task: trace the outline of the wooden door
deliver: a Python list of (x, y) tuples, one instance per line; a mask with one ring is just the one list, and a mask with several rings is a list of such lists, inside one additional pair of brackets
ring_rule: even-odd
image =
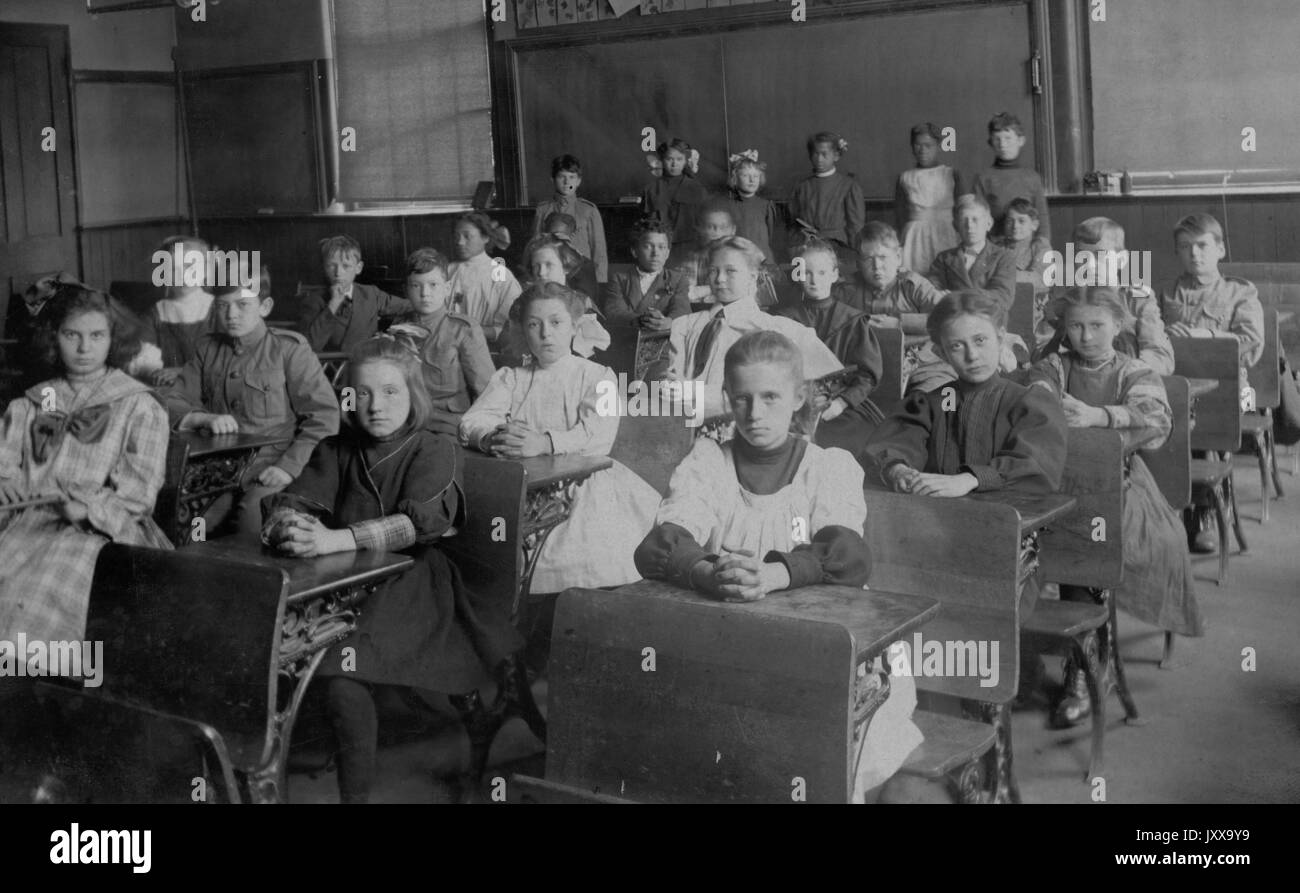
[(38, 274), (60, 270), (79, 273), (73, 139), (69, 82), (69, 42), (67, 26), (0, 23), (0, 321), (6, 318), (10, 296)]

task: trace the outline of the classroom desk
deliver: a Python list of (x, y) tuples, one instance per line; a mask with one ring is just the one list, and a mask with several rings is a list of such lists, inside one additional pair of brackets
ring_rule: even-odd
[[(851, 791), (854, 757), (875, 711), (889, 694), (889, 675), (873, 676), (869, 665), (890, 644), (905, 638), (940, 612), (940, 603), (926, 596), (823, 585), (772, 593), (757, 602), (723, 602), (661, 581), (641, 581), (608, 591), (568, 590), (558, 603), (552, 661), (552, 736), (548, 743), (547, 778), (562, 785), (621, 794), (625, 778), (628, 798), (654, 802), (789, 802), (789, 776), (773, 781), (773, 770), (796, 748), (809, 791), (844, 803)], [(653, 642), (659, 671), (643, 673), (642, 648)], [(706, 759), (698, 758), (700, 740), (709, 742)]]
[(525, 564), (515, 608), (527, 599), (531, 588), (531, 582), (538, 558), (552, 530), (569, 518), (577, 488), (589, 477), (612, 466), (612, 461), (606, 456), (588, 456), (577, 454), (565, 454), (504, 461), (519, 461), (526, 471), (527, 489), (522, 535)]
[(1120, 429), (1123, 455), (1126, 459), (1152, 442), (1161, 438), (1163, 432), (1156, 428)]
[(312, 558), (298, 558), (282, 555), (264, 547), (258, 550), (235, 538), (225, 538), (191, 545), (186, 553), (278, 568), (287, 576), (287, 592), (280, 635), (279, 673), (287, 682), (287, 707), (276, 712), (271, 758), (248, 786), (260, 802), (282, 802), (285, 789), (285, 769), (293, 725), (302, 700), (315, 673), (330, 646), (346, 637), (355, 629), (360, 603), (386, 580), (413, 567), (413, 558), (399, 553), (364, 551), (338, 553)]
[(1219, 381), (1215, 379), (1193, 378), (1188, 378), (1189, 397), (1194, 401), (1199, 397), (1209, 393), (1216, 389), (1219, 385)]
[[(175, 545), (182, 546), (189, 542), (192, 519), (203, 516), (222, 495), (240, 490), (242, 476), (261, 448), (285, 442), (289, 438), (241, 433), (215, 435), (201, 430), (172, 433), (169, 444), (166, 488), (176, 488), (175, 510), (155, 515), (164, 532)], [(159, 497), (159, 509), (163, 510), (172, 501)]]
[(1027, 580), (1036, 573), (1039, 565), (1039, 537), (1051, 522), (1066, 515), (1076, 507), (1077, 501), (1074, 497), (1065, 494), (989, 493), (970, 493), (968, 497), (977, 501), (994, 502), (1008, 505), (1016, 509), (1020, 515), (1020, 527), (1021, 541), (1017, 584), (1022, 588)]

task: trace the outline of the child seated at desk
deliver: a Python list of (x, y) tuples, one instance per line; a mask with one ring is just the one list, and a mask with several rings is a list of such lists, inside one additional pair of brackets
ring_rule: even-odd
[(943, 296), (928, 279), (903, 266), (902, 250), (898, 234), (890, 224), (874, 221), (866, 224), (858, 241), (857, 273), (851, 280), (836, 282), (836, 296), (840, 301), (868, 313), (872, 325), (888, 328), (901, 328), (905, 336), (904, 390), (927, 390), (953, 380), (956, 373), (935, 351), (926, 331), (926, 317)]
[[(563, 241), (545, 234), (533, 238), (524, 248), (523, 263), (531, 283), (552, 282), (567, 286), (582, 297), (585, 309), (576, 326), (573, 349), (580, 357), (589, 358), (610, 346), (611, 336), (602, 324), (601, 315), (591, 295), (570, 284), (570, 277), (578, 271), (584, 259)], [(512, 308), (508, 345), (516, 357), (528, 349), (519, 332), (516, 311)]]
[[(1118, 223), (1103, 217), (1092, 217), (1077, 224), (1073, 233), (1076, 263), (1087, 263), (1090, 258), (1097, 277), (1097, 285), (1114, 287), (1126, 305), (1130, 322), (1117, 336), (1115, 347), (1118, 351), (1141, 360), (1159, 375), (1173, 375), (1175, 363), (1173, 349), (1161, 318), (1159, 304), (1151, 290), (1138, 282), (1122, 286), (1120, 282), (1102, 280), (1133, 278), (1137, 271), (1128, 270), (1131, 258), (1125, 247), (1125, 231)], [(1063, 333), (1057, 326), (1058, 321), (1051, 316), (1053, 305), (1050, 301), (1045, 304), (1042, 320), (1036, 331), (1046, 333), (1046, 343), (1041, 348), (1041, 355), (1046, 356), (1066, 348)]]
[[(725, 387), (736, 415), (736, 437), (724, 445), (702, 436), (672, 475), (669, 492), (659, 508), (654, 528), (635, 551), (636, 566), (645, 577), (663, 580), (728, 601), (754, 601), (779, 591), (820, 584), (863, 587), (869, 578), (871, 559), (862, 535), (866, 518), (862, 471), (849, 453), (836, 448), (823, 449), (789, 433), (793, 416), (807, 398), (802, 356), (793, 342), (777, 332), (759, 331), (745, 335), (730, 346), (725, 355)], [(855, 801), (893, 775), (922, 738), (910, 717), (915, 705), (915, 689), (911, 677), (892, 677), (890, 696), (873, 719), (864, 740), (855, 786)]]
[(450, 267), (454, 307), (480, 325), (490, 345), (497, 341), (507, 325), (510, 308), (522, 290), (516, 278), (505, 265), (489, 256), (488, 249), (503, 250), (511, 244), (510, 232), (479, 210), (460, 215), (454, 227), (454, 245), (457, 259)]
[[(1246, 280), (1221, 275), (1217, 267), (1226, 254), (1222, 227), (1212, 215), (1192, 214), (1179, 221), (1174, 231), (1175, 245), (1183, 270), (1171, 291), (1162, 297), (1162, 313), (1169, 337), (1234, 337), (1238, 340), (1240, 361), (1239, 388), (1247, 387), (1247, 370), (1260, 360), (1264, 346), (1264, 314), (1255, 286)], [(1218, 540), (1210, 510), (1202, 507), (1190, 512), (1188, 525), (1192, 549), (1199, 553), (1217, 552)]]
[(1045, 288), (1042, 277), (1048, 261), (1047, 254), (1052, 247), (1040, 232), (1039, 213), (1033, 202), (1023, 198), (1016, 198), (1007, 205), (1000, 235), (993, 241), (1013, 254), (1017, 271), (1031, 274), (1034, 278), (1036, 291)]
[(624, 326), (636, 325), (652, 331), (668, 331), (673, 319), (691, 313), (690, 298), (691, 280), (678, 271), (665, 269), (671, 248), (670, 233), (656, 218), (645, 218), (634, 228), (632, 254), (636, 264), (631, 271), (614, 273), (602, 290), (602, 308), (610, 324)]
[[(0, 640), (12, 642), (22, 633), (31, 641), (73, 641), (83, 639), (95, 563), (102, 547), (110, 541), (170, 550), (171, 544), (151, 518), (155, 500), (164, 480), (168, 435), (166, 414), (146, 386), (122, 371), (138, 350), (137, 336), (125, 318), (113, 314), (108, 296), (77, 284), (57, 283), (43, 313), (42, 341), (58, 377), (38, 384), (10, 403), (0, 426)], [(51, 501), (19, 508), (14, 504), (49, 496)]]
[[(555, 282), (539, 282), (529, 287), (519, 298), (519, 317), (528, 350), (524, 365), (498, 369), (486, 390), (461, 419), (460, 434), (462, 444), (499, 457), (513, 459), (570, 454), (607, 456), (616, 439), (619, 416), (598, 411), (601, 392), (617, 384), (612, 370), (572, 354), (575, 325), (586, 309), (581, 295)], [(538, 560), (531, 587), (538, 594), (557, 593), (571, 587), (617, 586), (641, 579), (632, 561), (632, 552), (650, 527), (660, 494), (627, 467), (615, 462), (612, 467), (590, 476), (578, 488), (569, 519), (553, 529)]]
[(374, 696), (377, 685), (405, 686), (454, 695), (475, 689), (487, 670), (501, 669), (522, 643), (511, 622), (509, 602), (487, 603), (466, 588), (438, 543), (464, 521), (465, 510), (456, 442), (426, 429), (432, 403), (424, 385), (421, 359), (402, 339), (382, 334), (359, 345), (350, 356), (349, 379), (356, 392), (356, 407), (340, 433), (321, 442), (300, 476), (287, 489), (264, 499), (263, 542), (288, 555), (305, 558), (339, 552), (367, 550), (403, 551), (416, 560), (413, 568), (386, 582), (365, 600), (356, 629), (331, 649), (320, 665), (320, 675), (328, 679), (328, 713), (339, 742), (339, 789), (342, 803), (366, 803), (374, 777), (378, 727)]
[(996, 296), (1004, 308), (1009, 311), (1015, 296), (1016, 268), (1014, 256), (1006, 250), (994, 244), (988, 237), (994, 223), (988, 205), (980, 196), (964, 195), (958, 199), (954, 207), (954, 225), (958, 234), (959, 246), (938, 253), (927, 276), (938, 288), (951, 291), (962, 290), (982, 290)]
[[(675, 266), (675, 271), (690, 283), (689, 298), (693, 305), (698, 306), (716, 303), (709, 276), (709, 258), (711, 247), (721, 241), (737, 235), (737, 226), (730, 203), (724, 199), (714, 199), (700, 207), (696, 223), (694, 250), (682, 261)], [(780, 270), (764, 261), (760, 266), (757, 300), (760, 307), (770, 310), (778, 304), (777, 286), (780, 276)]]
[(714, 307), (674, 319), (670, 331), (668, 380), (703, 381), (705, 416), (724, 412), (723, 395), (724, 357), (728, 348), (744, 334), (756, 330), (778, 331), (795, 343), (802, 353), (804, 370), (812, 377), (821, 378), (842, 368), (840, 361), (817, 337), (816, 332), (801, 323), (763, 312), (755, 299), (764, 257), (754, 244), (739, 236), (715, 242), (710, 248), (708, 260), (713, 291), (717, 303)]
[(883, 483), (900, 492), (937, 497), (960, 497), (974, 491), (1014, 491), (1051, 494), (1060, 487), (1066, 456), (1066, 420), (1059, 402), (1037, 388), (1025, 387), (999, 375), (999, 359), (1006, 334), (1006, 312), (999, 300), (986, 292), (962, 291), (947, 295), (928, 316), (928, 331), (941, 356), (956, 370), (957, 382), (924, 392), (912, 392), (899, 415), (885, 421), (875, 430), (864, 452), (876, 462)]
[[(1146, 446), (1157, 448), (1171, 431), (1171, 412), (1161, 377), (1143, 362), (1115, 350), (1116, 339), (1131, 323), (1125, 301), (1115, 288), (1070, 288), (1059, 300), (1056, 314), (1069, 349), (1040, 360), (1028, 373), (1027, 383), (1050, 391), (1062, 404), (1069, 426), (1126, 429), (1154, 428), (1161, 432), (1159, 440)], [(1122, 534), (1124, 541), (1123, 582), (1113, 590), (1117, 606), (1140, 620), (1185, 636), (1202, 637), (1203, 627), (1197, 604), (1191, 566), (1180, 519), (1162, 494), (1141, 456), (1135, 453), (1129, 457), (1123, 499)], [(1072, 726), (1091, 714), (1083, 670), (1067, 663), (1065, 696), (1054, 713), (1059, 726)], [(1087, 588), (1061, 585), (1061, 598), (1076, 601), (1092, 601)]]
[(838, 447), (856, 456), (870, 432), (884, 418), (869, 396), (879, 382), (882, 370), (881, 353), (866, 314), (836, 300), (833, 295), (833, 288), (838, 279), (838, 257), (832, 245), (819, 239), (809, 239), (799, 250), (795, 261), (802, 266), (802, 301), (797, 304), (785, 304), (776, 310), (777, 315), (793, 320), (813, 329), (821, 341), (832, 350), (845, 367), (856, 367), (845, 381), (843, 390), (822, 409), (815, 442), (824, 447)]
[(324, 272), (329, 284), (328, 290), (307, 295), (303, 304), (299, 328), (314, 351), (349, 351), (379, 330), (381, 317), (394, 317), (408, 314), (411, 309), (407, 302), (376, 287), (354, 282), (364, 267), (359, 243), (350, 236), (340, 235), (322, 240), (320, 244)]
[(416, 343), (423, 364), (424, 380), (431, 402), (428, 425), (430, 430), (453, 437), (457, 435), (461, 416), (486, 388), (495, 370), (485, 337), (478, 324), (459, 313), (449, 310), (450, 288), (448, 259), (434, 248), (419, 248), (407, 258), (406, 296), (415, 311), (409, 318), (389, 329), (395, 333), (402, 332)]
[(263, 497), (284, 488), (300, 473), (319, 441), (338, 432), (340, 407), (332, 389), (306, 339), (296, 332), (266, 327), (264, 320), (272, 310), (273, 299), (259, 297), (256, 291), (244, 290), (220, 294), (215, 300), (220, 334), (203, 335), (196, 344), (194, 354), (165, 395), (165, 405), (176, 430), (208, 429), (214, 434), (245, 433), (283, 438), (283, 443), (263, 447), (244, 472), (242, 496), (221, 496), (205, 514), (209, 535), (219, 535), (223, 526), (256, 540), (261, 522), (258, 508)]

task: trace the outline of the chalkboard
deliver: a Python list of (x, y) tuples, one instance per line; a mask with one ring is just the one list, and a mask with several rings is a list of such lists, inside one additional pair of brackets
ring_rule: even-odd
[(295, 63), (260, 71), (219, 71), (186, 73), (185, 88), (186, 114), (194, 180), (194, 204), (200, 217), (247, 215), (269, 208), (277, 212), (316, 212), (323, 209), (318, 102), (313, 64)]
[[(1295, 85), (1300, 79), (1300, 5), (1293, 0), (1253, 0), (1243, 3), (1214, 0), (1144, 0), (1140, 3), (1108, 3), (1103, 22), (1090, 17), (1089, 33), (1094, 119), (1094, 154), (1098, 169), (1142, 171), (1255, 171), (1278, 169), (1294, 173), (1300, 166), (1300, 116), (1294, 114)], [(1244, 151), (1243, 128), (1255, 128), (1255, 152)], [(1239, 182), (1268, 178), (1245, 173), (1232, 179)]]
[(81, 81), (76, 84), (76, 128), (82, 224), (91, 225), (177, 216), (185, 213), (183, 174), (178, 146), (175, 87), (173, 83), (124, 83)]
[(1022, 118), (1029, 138), (1023, 158), (1033, 164), (1033, 108), (1027, 73), (1031, 42), (1027, 3), (886, 15), (870, 15), (825, 23), (779, 24), (709, 35), (656, 37), (563, 48), (518, 49), (517, 82), (528, 203), (550, 195), (549, 164), (552, 156), (570, 151), (585, 162), (583, 193), (595, 201), (617, 201), (621, 195), (639, 191), (650, 178), (639, 143), (643, 127), (655, 127), (657, 137), (683, 136), (702, 151), (701, 181), (710, 188), (724, 185), (727, 155), (753, 147), (768, 164), (767, 196), (783, 199), (810, 170), (804, 140), (818, 130), (836, 130), (851, 144), (840, 168), (855, 174), (869, 197), (892, 197), (898, 174), (913, 166), (909, 135), (911, 125), (927, 121), (955, 129), (956, 150), (942, 159), (967, 175), (992, 163), (986, 123), (993, 114), (1006, 110)]

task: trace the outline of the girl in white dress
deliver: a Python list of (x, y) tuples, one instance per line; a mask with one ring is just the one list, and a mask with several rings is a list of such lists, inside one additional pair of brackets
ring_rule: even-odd
[(509, 232), (482, 212), (474, 211), (462, 215), (456, 222), (454, 232), (456, 260), (450, 267), (454, 311), (462, 313), (480, 325), (489, 343), (496, 341), (506, 327), (511, 306), (520, 294), (521, 288), (517, 280), (504, 263), (492, 259), (487, 253), (489, 248), (503, 250), (511, 245)]
[[(790, 433), (791, 419), (807, 398), (801, 353), (791, 340), (777, 332), (759, 331), (742, 336), (725, 354), (725, 388), (736, 415), (735, 438), (722, 445), (702, 436), (671, 477), (669, 493), (659, 508), (655, 527), (636, 551), (636, 565), (647, 578), (665, 580), (728, 601), (753, 601), (781, 591), (819, 583), (864, 588), (870, 572), (870, 556), (862, 535), (866, 518), (862, 469), (847, 450), (820, 447)], [(889, 697), (873, 717), (860, 752), (854, 792), (855, 803), (891, 777), (923, 737), (910, 718), (916, 702), (914, 683), (910, 676), (892, 676)]]
[[(576, 323), (586, 310), (580, 294), (558, 283), (542, 282), (529, 287), (519, 298), (519, 317), (529, 352), (523, 366), (498, 369), (487, 388), (461, 419), (460, 433), (462, 444), (504, 458), (517, 459), (556, 454), (609, 455), (620, 425), (617, 413), (601, 413), (617, 385), (613, 371), (571, 353)], [(570, 518), (553, 529), (538, 560), (530, 589), (535, 593), (556, 593), (568, 588), (616, 586), (642, 579), (632, 560), (633, 552), (652, 525), (660, 494), (631, 470), (615, 461), (613, 467), (591, 476), (578, 487)]]
[(940, 252), (957, 246), (958, 238), (951, 222), (955, 197), (963, 193), (960, 175), (953, 168), (938, 163), (942, 134), (935, 125), (927, 122), (911, 129), (912, 151), (917, 167), (901, 174), (897, 180), (895, 207), (898, 228), (903, 240), (903, 268), (916, 271), (927, 271)]

